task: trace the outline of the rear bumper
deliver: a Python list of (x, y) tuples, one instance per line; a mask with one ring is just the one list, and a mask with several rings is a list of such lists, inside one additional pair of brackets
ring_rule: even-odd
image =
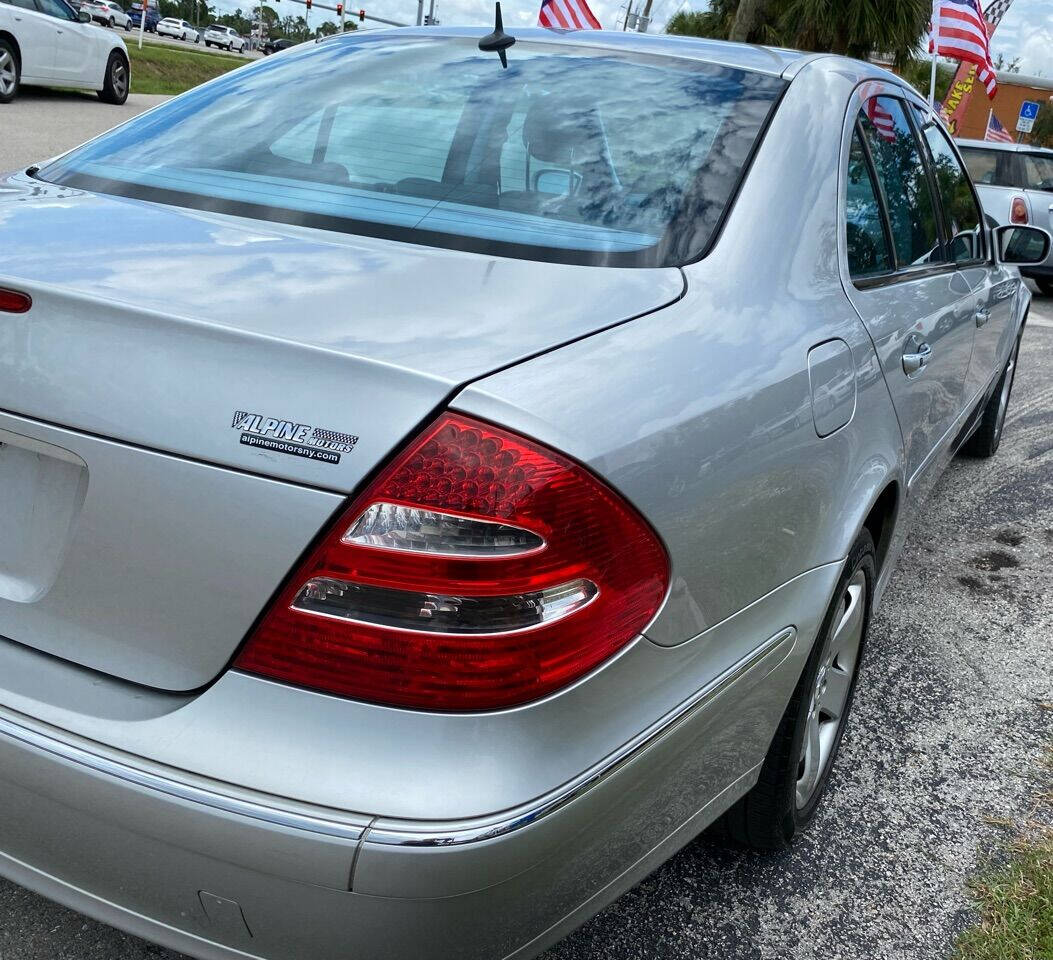
[(475, 960), (536, 954), (615, 898), (708, 824), (754, 783), (757, 769), (734, 747), (773, 727), (801, 666), (797, 631), (788, 627), (755, 648), (751, 655), (597, 767), (540, 801), (486, 820), (446, 824), (387, 821), (294, 804), (113, 754), (97, 745), (9, 712), (0, 712), (0, 794), (5, 800), (0, 826), (0, 874), (82, 912), (176, 950), (201, 958), (259, 957), (269, 960), (395, 960), (402, 957)]

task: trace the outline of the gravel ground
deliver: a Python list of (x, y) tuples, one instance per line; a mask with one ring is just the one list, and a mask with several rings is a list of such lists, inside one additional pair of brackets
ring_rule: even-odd
[[(699, 839), (550, 953), (545, 960), (672, 957), (729, 960), (872, 960), (930, 960), (948, 955), (955, 935), (973, 920), (964, 884), (1005, 836), (997, 821), (1022, 815), (1041, 783), (1037, 759), (1053, 733), (1053, 676), (1053, 596), (1049, 575), (1053, 554), (1053, 300), (1036, 294), (1002, 448), (991, 462), (958, 459), (948, 470), (911, 535), (874, 624), (852, 721), (832, 781), (832, 791), (817, 824), (788, 854), (768, 857), (722, 850)], [(0, 960), (178, 960), (180, 955), (143, 943), (0, 880)], [(0, 107), (0, 171), (51, 156), (166, 98), (135, 96), (121, 109), (76, 94), (28, 91), (12, 105)]]

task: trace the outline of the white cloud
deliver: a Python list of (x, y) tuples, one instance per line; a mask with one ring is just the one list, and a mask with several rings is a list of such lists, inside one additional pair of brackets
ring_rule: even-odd
[(1022, 73), (1043, 76), (1053, 79), (1053, 0), (1015, 0), (1003, 19), (992, 39), (992, 52), (996, 57), (1001, 51), (1009, 62), (1019, 56), (1021, 60), (1020, 67)]

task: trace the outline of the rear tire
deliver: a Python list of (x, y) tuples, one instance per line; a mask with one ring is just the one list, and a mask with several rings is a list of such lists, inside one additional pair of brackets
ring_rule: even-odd
[(17, 96), (20, 86), (20, 64), (17, 52), (9, 41), (0, 39), (0, 104), (10, 103)]
[(111, 52), (106, 69), (103, 90), (98, 92), (98, 97), (104, 102), (115, 105), (122, 105), (127, 101), (130, 88), (130, 71), (128, 63), (121, 53), (115, 50)]
[(860, 663), (865, 650), (876, 571), (875, 548), (870, 533), (864, 530), (853, 545), (811, 654), (764, 761), (758, 783), (717, 821), (716, 832), (726, 841), (757, 850), (781, 850), (812, 823), (823, 798), (851, 710)]
[(993, 456), (999, 448), (1015, 375), (1021, 340), (1018, 338), (996, 387), (985, 407), (978, 427), (962, 448), (962, 452), (969, 456), (980, 458), (988, 458)]

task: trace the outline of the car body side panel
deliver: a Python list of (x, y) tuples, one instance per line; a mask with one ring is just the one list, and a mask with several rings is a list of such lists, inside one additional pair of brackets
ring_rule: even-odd
[[(813, 103), (848, 103), (853, 77), (805, 66), (787, 92), (712, 254), (685, 269), (688, 290), (682, 300), (651, 316), (480, 381), (454, 399), (455, 408), (501, 422), (562, 449), (594, 468), (641, 509), (667, 544), (673, 563), (672, 586), (665, 608), (645, 632), (657, 644), (683, 643), (802, 571), (844, 557), (881, 490), (902, 477), (902, 440), (871, 340), (845, 296), (838, 271), (838, 160), (842, 119), (823, 125)], [(858, 396), (854, 418), (845, 426), (820, 440), (814, 426), (807, 364), (809, 349), (835, 337), (849, 344), (855, 364)]]
[(51, 23), (51, 18), (36, 10), (30, 10), (12, 5), (0, 3), (0, 31), (11, 35), (18, 46), (21, 60), (21, 78), (24, 83), (42, 82), (49, 81), (53, 76), (55, 61), (57, 37)]

